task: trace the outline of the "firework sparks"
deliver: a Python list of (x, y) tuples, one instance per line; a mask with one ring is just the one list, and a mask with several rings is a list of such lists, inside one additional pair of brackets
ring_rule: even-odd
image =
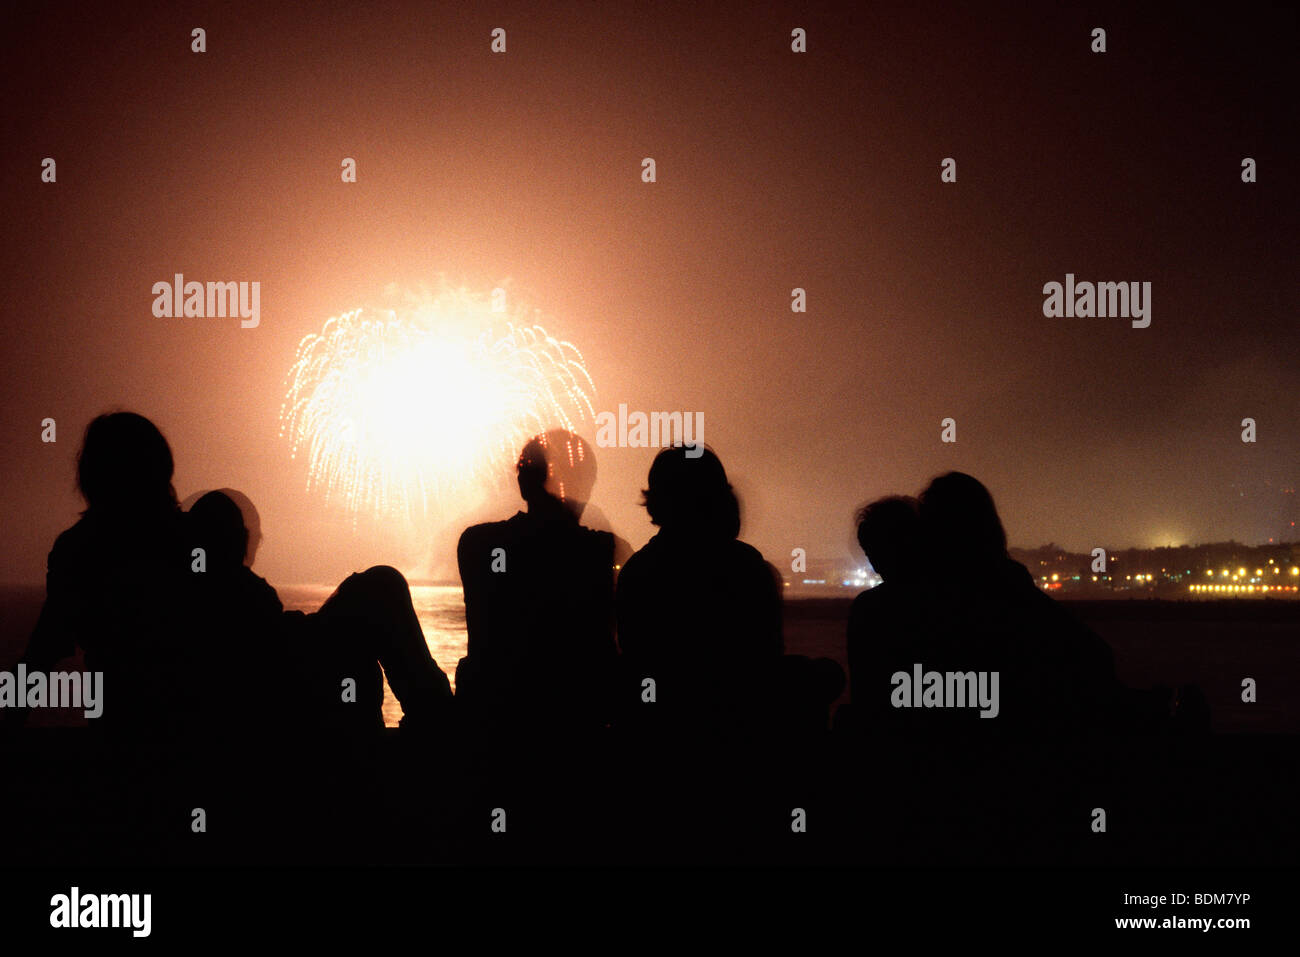
[(514, 459), (531, 436), (555, 427), (572, 429), (594, 417), (591, 400), (594, 389), (579, 349), (527, 321), (523, 309), (495, 312), (487, 299), (468, 290), (444, 288), (437, 294), (408, 295), (398, 309), (359, 309), (328, 319), (321, 332), (307, 335), (300, 341), (280, 416), (281, 435), (290, 441), (293, 457), (305, 454), (308, 464), (308, 488), (322, 488), (327, 501), (340, 499), (355, 517), (362, 513), (419, 520), (470, 486), (496, 482), (513, 472)]

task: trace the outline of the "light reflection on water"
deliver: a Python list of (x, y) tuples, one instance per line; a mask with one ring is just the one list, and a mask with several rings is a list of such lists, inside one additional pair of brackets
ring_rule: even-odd
[[(451, 683), (454, 691), (456, 664), (466, 651), (467, 639), (462, 587), (456, 585), (415, 585), (410, 588), (413, 604), (431, 654)], [(334, 590), (334, 586), (304, 585), (277, 586), (277, 592), (286, 610), (316, 611)], [(401, 709), (390, 689), (385, 676), (383, 713), (386, 726), (396, 727), (402, 715)]]

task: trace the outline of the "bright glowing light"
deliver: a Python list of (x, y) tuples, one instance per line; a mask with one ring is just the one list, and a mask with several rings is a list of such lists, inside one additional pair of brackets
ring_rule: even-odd
[(594, 389), (578, 348), (529, 323), (523, 308), (495, 313), (488, 298), (444, 285), (436, 295), (406, 293), (399, 308), (356, 310), (328, 319), (320, 332), (307, 335), (300, 341), (281, 412), (281, 435), (290, 439), (292, 455), (307, 454), (309, 488), (322, 486), (327, 500), (339, 498), (353, 514), (397, 515), (414, 520), (428, 515), (447, 497), (465, 488), (513, 476), (515, 459), (529, 437), (552, 428), (572, 429), (594, 417), (591, 400)]

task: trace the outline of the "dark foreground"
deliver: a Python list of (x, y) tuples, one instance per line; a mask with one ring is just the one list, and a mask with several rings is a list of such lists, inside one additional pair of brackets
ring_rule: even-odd
[[(92, 727), (32, 727), (0, 736), (0, 809), (7, 866), (278, 864), (305, 865), (392, 864), (707, 864), (908, 867), (1005, 865), (1095, 867), (1293, 866), (1300, 857), (1300, 831), (1293, 808), (1300, 779), (1297, 603), (1106, 603), (1076, 608), (1113, 646), (1121, 677), (1133, 687), (1198, 683), (1211, 705), (1211, 733), (1042, 742), (996, 747), (929, 740), (899, 741), (838, 732), (787, 740), (726, 740), (699, 735), (673, 742), (641, 739), (613, 730), (584, 742), (478, 740), (454, 730), (432, 742), (391, 730), (375, 738), (320, 740), (276, 726), (256, 746), (222, 754), (177, 743), (168, 760), (126, 750)], [(786, 643), (794, 653), (840, 656), (845, 602), (789, 602)], [(1240, 682), (1247, 675), (1259, 683), (1258, 703), (1240, 701)]]
[[(1294, 808), (1300, 752), (1295, 735), (1138, 738), (993, 749), (855, 739), (836, 736), (755, 746), (696, 737), (692, 744), (666, 746), (612, 735), (577, 746), (480, 744), (433, 763), (427, 746), (391, 730), (367, 742), (298, 743), (259, 757), (192, 755), (168, 762), (140, 761), (80, 729), (36, 729), (6, 742), (1, 757), (7, 772), (1, 813), (8, 824), (5, 857), (9, 867), (73, 865), (344, 864), (791, 864), (925, 867), (946, 865), (1187, 866), (1293, 865), (1300, 845)], [(1097, 807), (1105, 811), (1105, 832), (1094, 830)], [(195, 832), (195, 808), (203, 809), (204, 831)]]

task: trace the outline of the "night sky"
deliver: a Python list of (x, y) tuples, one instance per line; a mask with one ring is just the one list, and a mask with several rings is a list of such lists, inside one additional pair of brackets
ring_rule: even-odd
[[(0, 471), (7, 516), (0, 580), (40, 581), (53, 538), (77, 518), (73, 465), (82, 430), (96, 413), (124, 407), (152, 417), (173, 444), (178, 494), (228, 485), (259, 504), (266, 539), (256, 569), (273, 582), (327, 581), (379, 561), (446, 575), (463, 524), (521, 506), (507, 482), (482, 501), (445, 502), (443, 527), (423, 551), (395, 530), (324, 504), (280, 435), (279, 412), (298, 340), (386, 289), (447, 280), (485, 292), (503, 283), (543, 311), (546, 328), (579, 346), (596, 388), (595, 410), (696, 410), (743, 501), (743, 537), (786, 568), (794, 546), (817, 558), (851, 554), (854, 507), (888, 492), (917, 492), (933, 475), (956, 467), (989, 485), (1014, 545), (1057, 542), (1076, 549), (1294, 537), (1300, 464), (1300, 331), (1293, 302), (1297, 269), (1295, 10), (1180, 4), (1161, 16), (1116, 2), (1063, 11), (1054, 5), (690, 4), (445, 4), (160, 5), (152, 10), (19, 3), (5, 10), (4, 288)], [(260, 281), (261, 325), (242, 330), (237, 319), (156, 319), (150, 287), (178, 272), (198, 281)], [(638, 502), (654, 449), (603, 448), (592, 513), (638, 547), (654, 532)], [(1077, 279), (1152, 283), (1151, 326), (1135, 330), (1125, 318), (1045, 318), (1043, 285)], [(358, 182), (340, 182), (342, 158), (357, 159)], [(1107, 53), (1090, 52), (1092, 28), (1107, 29)], [(507, 30), (507, 53), (490, 52), (492, 28)], [(43, 418), (58, 421), (58, 442), (40, 442)], [(191, 53), (192, 28), (206, 29), (207, 53)], [(956, 419), (957, 443), (939, 441), (943, 418)], [(57, 183), (41, 182), (42, 158), (57, 160)], [(807, 313), (791, 312), (792, 288), (807, 290)], [(957, 182), (939, 181), (944, 157), (957, 160)], [(1257, 420), (1258, 442), (1242, 442), (1242, 418)], [(655, 158), (657, 182), (641, 182), (642, 157)], [(793, 28), (807, 30), (807, 53), (791, 52)], [(1242, 183), (1242, 158), (1256, 160), (1258, 182)]]

